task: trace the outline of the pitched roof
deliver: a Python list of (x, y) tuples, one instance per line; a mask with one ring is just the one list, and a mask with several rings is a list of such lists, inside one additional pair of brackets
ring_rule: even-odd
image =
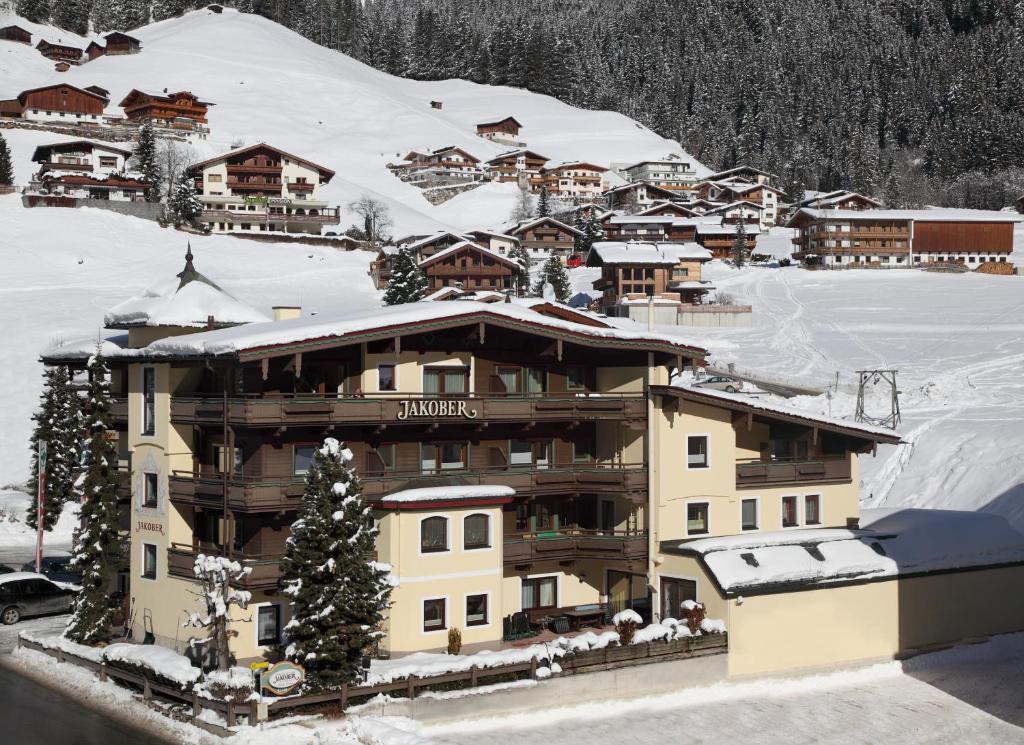
[(515, 269), (519, 266), (516, 262), (498, 253), (471, 241), (464, 240), (425, 258), (418, 263), (421, 268), (434, 262), (463, 250), (469, 249), (478, 251), (494, 259)]
[(194, 163), (188, 166), (189, 171), (254, 150), (261, 148), (265, 148), (273, 151), (283, 156), (311, 167), (319, 171), (322, 175), (326, 175), (328, 181), (335, 175), (335, 171), (319, 165), (307, 159), (299, 157), (263, 142), (252, 145), (239, 148), (218, 156)]
[(479, 128), (481, 127), (492, 126), (504, 123), (504, 122), (511, 121), (515, 123), (517, 127), (522, 128), (522, 124), (512, 116), (507, 116), (501, 119), (492, 121), (478, 123), (476, 126)]
[(588, 266), (598, 266), (604, 264), (631, 264), (674, 265), (683, 260), (709, 261), (712, 257), (711, 252), (695, 243), (690, 242), (676, 243), (664, 243), (633, 241), (598, 241), (593, 244), (588, 254), (586, 262)]
[(545, 168), (546, 172), (552, 172), (559, 171), (570, 168), (585, 168), (595, 170), (601, 172), (605, 172), (610, 169), (587, 162), (577, 161), (574, 162), (568, 162)]
[(709, 180), (721, 179), (726, 177), (731, 174), (747, 172), (765, 176), (774, 177), (774, 174), (749, 166), (739, 166), (710, 174), (708, 177)]
[(549, 216), (536, 218), (521, 223), (511, 228), (508, 232), (513, 234), (527, 230), (543, 222), (548, 222), (553, 224), (558, 227), (576, 235), (582, 235), (581, 231)]
[(45, 157), (45, 153), (54, 150), (72, 147), (87, 146), (90, 150), (94, 148), (118, 153), (126, 157), (131, 156), (131, 151), (115, 147), (105, 143), (101, 143), (85, 140), (74, 140), (72, 141), (53, 143), (37, 146), (33, 152), (32, 158), (33, 162), (41, 162)]
[(551, 159), (527, 148), (521, 148), (504, 152), (485, 162), (491, 164), (512, 157), (517, 157), (520, 155), (533, 156), (546, 162)]
[(977, 222), (1016, 223), (1024, 221), (1024, 215), (996, 211), (948, 208), (907, 209), (903, 210), (878, 209), (856, 210), (834, 210), (803, 207), (788, 221), (787, 226), (792, 225), (802, 218), (859, 221), (886, 220), (928, 222)]
[(31, 93), (48, 90), (55, 88), (69, 88), (90, 97), (95, 98), (105, 103), (108, 103), (108, 98), (105, 96), (92, 90), (80, 88), (76, 86), (65, 83), (58, 83), (25, 90), (18, 95), (18, 100), (24, 103), (23, 99)]
[(197, 105), (212, 106), (216, 104), (206, 101), (202, 101), (190, 91), (184, 90), (169, 92), (170, 91), (156, 92), (133, 88), (118, 105), (122, 107), (129, 105), (134, 97), (139, 96), (145, 96), (160, 101), (169, 102), (174, 100), (181, 95), (186, 95), (194, 99)]

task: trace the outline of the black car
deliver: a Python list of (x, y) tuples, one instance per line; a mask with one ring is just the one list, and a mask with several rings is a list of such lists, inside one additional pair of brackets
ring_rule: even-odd
[[(83, 574), (70, 568), (71, 556), (51, 556), (43, 557), (40, 573), (51, 580), (70, 584), (81, 585), (83, 578)], [(36, 566), (34, 560), (26, 563), (22, 566), (22, 571), (36, 573)]]
[(0, 575), (4, 574), (8, 574), (17, 571), (13, 568), (9, 566), (0, 564)]
[(24, 617), (70, 612), (76, 592), (60, 586), (38, 574), (27, 572), (19, 572), (0, 576), (0, 621), (6, 625), (15, 624)]

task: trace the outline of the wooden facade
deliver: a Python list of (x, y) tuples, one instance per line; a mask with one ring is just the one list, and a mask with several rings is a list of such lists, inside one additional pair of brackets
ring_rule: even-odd
[(126, 118), (130, 121), (140, 122), (153, 120), (170, 125), (176, 122), (206, 124), (208, 110), (213, 104), (201, 100), (189, 91), (151, 93), (134, 89), (118, 104), (124, 109)]
[(492, 122), (480, 123), (476, 125), (476, 132), (478, 136), (490, 139), (496, 138), (509, 139), (515, 139), (519, 134), (522, 125), (513, 117), (509, 116), (497, 121)]
[(488, 290), (499, 291), (506, 291), (514, 289), (514, 279), (518, 267), (515, 262), (471, 242), (463, 242), (437, 253), (422, 261), (419, 266), (429, 281), (429, 291), (435, 291), (445, 287), (456, 286), (468, 291)]
[(72, 46), (50, 43), (45, 40), (40, 40), (36, 48), (44, 57), (59, 62), (64, 62), (72, 64), (79, 64), (83, 55), (83, 50)]
[(539, 175), (549, 158), (529, 150), (521, 150), (502, 154), (486, 162), (487, 172), (493, 181), (517, 183), (523, 174), (532, 190), (539, 190), (541, 181)]
[(95, 41), (91, 41), (84, 51), (90, 61), (98, 58), (106, 54), (106, 48), (102, 45)]
[(1008, 255), (1013, 252), (1013, 238), (1014, 226), (1012, 222), (940, 221), (930, 222), (925, 219), (915, 219), (913, 225), (913, 249), (915, 253), (978, 253)]
[(25, 29), (15, 25), (10, 25), (0, 28), (0, 39), (15, 42), (27, 44), (31, 44), (32, 33)]
[(64, 84), (57, 84), (23, 91), (18, 98), (23, 110), (36, 110), (50, 112), (67, 113), (94, 116), (102, 115), (108, 100), (99, 93)]
[(603, 185), (603, 175), (608, 169), (594, 164), (581, 162), (563, 164), (549, 168), (545, 167), (539, 173), (540, 185), (551, 195), (570, 199), (596, 197), (602, 195)]
[(105, 54), (110, 55), (118, 55), (138, 53), (141, 49), (141, 42), (137, 39), (127, 34), (115, 31), (104, 36), (106, 44)]
[(578, 230), (553, 218), (547, 217), (529, 221), (513, 228), (506, 232), (514, 237), (519, 239), (522, 245), (528, 249), (535, 251), (540, 250), (552, 253), (568, 253), (572, 251), (575, 245), (576, 237), (580, 234)]

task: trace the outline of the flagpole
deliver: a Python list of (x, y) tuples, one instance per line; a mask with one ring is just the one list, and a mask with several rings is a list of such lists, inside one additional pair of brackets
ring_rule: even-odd
[(43, 548), (45, 512), (46, 467), (47, 453), (47, 444), (45, 440), (39, 440), (37, 456), (38, 462), (37, 471), (38, 475), (37, 484), (37, 535), (35, 564), (37, 573), (41, 573)]

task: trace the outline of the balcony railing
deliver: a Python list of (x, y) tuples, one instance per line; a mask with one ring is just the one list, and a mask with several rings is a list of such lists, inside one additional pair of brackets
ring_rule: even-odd
[[(281, 577), (280, 566), (281, 554), (255, 554), (243, 552), (232, 552), (232, 558), (240, 563), (242, 567), (250, 570), (248, 574), (239, 581), (232, 581), (232, 585), (248, 589), (268, 589), (277, 587)], [(222, 547), (197, 542), (193, 544), (172, 543), (168, 549), (167, 556), (168, 574), (173, 577), (195, 580), (194, 565), (196, 556), (201, 553), (219, 555), (223, 554)]]
[(736, 471), (737, 487), (771, 485), (822, 483), (850, 481), (852, 475), (850, 458), (844, 456), (827, 457), (808, 459), (744, 460), (737, 462)]
[[(419, 471), (391, 472), (384, 474), (360, 474), (363, 487), (363, 495), (370, 501), (386, 500), (388, 494), (405, 489), (455, 485), (503, 485), (511, 487), (521, 496), (578, 492), (620, 495), (629, 493), (640, 494), (647, 490), (647, 470), (645, 464), (605, 464), (593, 463), (550, 467), (484, 467), (427, 473)], [(233, 475), (227, 478), (227, 496), (229, 509), (247, 512), (271, 511), (296, 509), (304, 489), (303, 476), (257, 478)], [(170, 499), (178, 503), (219, 507), (223, 504), (225, 481), (223, 475), (174, 471), (169, 478)]]
[(568, 528), (559, 531), (512, 534), (506, 534), (504, 541), (504, 564), (509, 565), (525, 564), (541, 561), (562, 561), (576, 559), (646, 560), (648, 553), (648, 540), (646, 531), (606, 531)]
[(221, 210), (202, 210), (201, 219), (208, 222), (222, 221), (256, 223), (275, 222), (336, 224), (340, 222), (340, 216), (338, 208), (318, 208), (318, 214), (269, 213), (264, 210), (256, 212)]
[[(339, 394), (332, 396), (282, 395), (278, 397), (233, 397), (227, 401), (229, 424), (259, 426), (299, 425), (432, 423), (441, 420), (456, 422), (508, 421), (517, 422), (623, 419), (643, 420), (647, 414), (646, 395), (641, 393), (587, 394), (538, 394), (534, 395), (491, 393), (439, 397), (412, 393), (390, 395), (380, 394), (368, 397), (352, 394)], [(173, 396), (171, 403), (171, 418), (174, 423), (223, 425), (224, 401), (220, 398)], [(418, 413), (426, 401), (426, 413)]]

